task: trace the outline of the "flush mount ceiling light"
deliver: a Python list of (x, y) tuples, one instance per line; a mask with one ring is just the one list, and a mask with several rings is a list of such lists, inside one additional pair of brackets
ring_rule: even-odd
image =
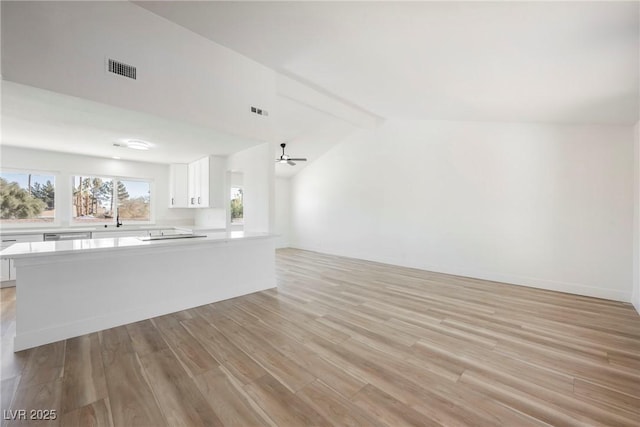
[(149, 150), (154, 145), (146, 141), (134, 139), (127, 139), (122, 141), (122, 143), (113, 143), (114, 146), (126, 148), (138, 150)]
[(131, 139), (125, 141), (127, 147), (131, 149), (142, 150), (148, 150), (153, 146), (148, 142), (140, 140)]

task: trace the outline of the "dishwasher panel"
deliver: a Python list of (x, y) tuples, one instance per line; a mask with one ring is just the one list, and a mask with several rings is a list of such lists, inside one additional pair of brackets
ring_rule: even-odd
[(92, 239), (92, 232), (66, 232), (64, 233), (44, 233), (44, 241), (58, 241), (71, 240)]

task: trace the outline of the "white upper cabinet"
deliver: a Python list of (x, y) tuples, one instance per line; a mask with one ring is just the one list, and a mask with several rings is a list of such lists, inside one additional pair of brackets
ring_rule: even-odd
[(169, 208), (185, 208), (189, 207), (188, 200), (188, 164), (170, 164), (170, 185)]
[(193, 162), (188, 165), (188, 182), (187, 186), (188, 200), (188, 207), (195, 208), (224, 208), (224, 181), (226, 165), (226, 158), (215, 156), (209, 156)]
[(201, 193), (201, 182), (202, 180), (200, 171), (201, 171), (201, 161), (196, 161), (189, 163), (188, 168), (188, 203), (189, 207), (198, 207), (198, 197), (202, 198)]

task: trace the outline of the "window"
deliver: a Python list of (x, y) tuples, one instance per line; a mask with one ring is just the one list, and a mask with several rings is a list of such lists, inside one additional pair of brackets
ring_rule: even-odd
[(238, 187), (231, 187), (231, 224), (243, 224), (243, 189)]
[(44, 173), (18, 172), (0, 172), (0, 224), (8, 224), (51, 223), (55, 222), (55, 176)]
[(128, 179), (121, 179), (110, 177), (80, 176), (73, 176), (73, 204), (72, 215), (74, 223), (115, 223), (117, 215), (121, 221), (134, 222), (149, 222), (151, 218), (150, 200), (151, 196), (151, 183), (147, 181)]
[(119, 180), (117, 188), (118, 206), (118, 212), (120, 220), (137, 221), (150, 221), (150, 182), (145, 181), (125, 180)]
[(72, 220), (76, 223), (97, 223), (112, 222), (115, 217), (114, 213), (113, 192), (113, 179), (100, 177), (88, 176), (73, 176), (73, 193)]

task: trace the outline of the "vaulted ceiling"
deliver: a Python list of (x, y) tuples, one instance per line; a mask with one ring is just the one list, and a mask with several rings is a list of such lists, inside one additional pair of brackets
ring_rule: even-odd
[(638, 119), (639, 71), (639, 2), (296, 2), (243, 2), (142, 1), (139, 5), (282, 73), (300, 79), (379, 116), (424, 119), (509, 121), (572, 123), (634, 124)]
[[(289, 143), (289, 154), (315, 159), (352, 132), (388, 118), (627, 125), (634, 124), (639, 118), (640, 2), (284, 2), (206, 1), (76, 2), (2, 2), (3, 143), (112, 157), (114, 141), (127, 136), (157, 141), (159, 149), (152, 154), (123, 153), (123, 158), (161, 162), (189, 161), (205, 154), (228, 154), (264, 141)], [(104, 59), (113, 56), (139, 66), (141, 79), (134, 85), (104, 75)], [(255, 117), (247, 108), (255, 103), (270, 109), (270, 117)], [(305, 166), (301, 163), (295, 167), (276, 165), (278, 176), (290, 176)]]

